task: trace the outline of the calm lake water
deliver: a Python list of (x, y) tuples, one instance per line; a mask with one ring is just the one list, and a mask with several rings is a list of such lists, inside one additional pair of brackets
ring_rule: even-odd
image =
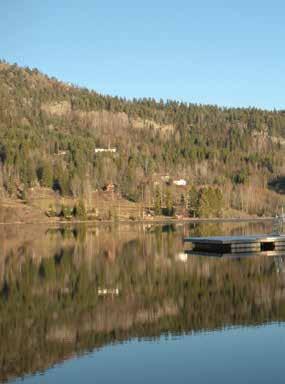
[(0, 235), (0, 382), (23, 383), (190, 383), (284, 383), (285, 322), (285, 256), (266, 257), (262, 255), (232, 259), (200, 256), (186, 256), (183, 252), (183, 237), (189, 235), (222, 235), (271, 233), (273, 224), (268, 223), (225, 223), (174, 225), (133, 225), (53, 228), (26, 226), (2, 227)]

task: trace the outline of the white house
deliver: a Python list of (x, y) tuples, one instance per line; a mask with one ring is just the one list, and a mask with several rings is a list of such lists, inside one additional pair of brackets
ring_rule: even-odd
[(96, 153), (102, 153), (107, 152), (116, 153), (117, 149), (116, 151), (116, 148), (95, 148), (94, 151)]
[(65, 156), (67, 153), (67, 151), (63, 150), (59, 150), (61, 151), (58, 151), (57, 155), (61, 156)]
[(184, 179), (180, 179), (178, 180), (174, 180), (173, 183), (174, 184), (178, 186), (185, 186), (187, 185), (187, 181)]

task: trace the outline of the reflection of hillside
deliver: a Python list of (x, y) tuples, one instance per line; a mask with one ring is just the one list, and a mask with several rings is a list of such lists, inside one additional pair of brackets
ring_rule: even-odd
[[(260, 324), (269, 321), (282, 321), (285, 317), (285, 288), (283, 274), (278, 272), (273, 258), (250, 258), (238, 260), (191, 258), (185, 263), (178, 262), (174, 256), (182, 249), (181, 237), (183, 229), (167, 232), (158, 227), (146, 233), (142, 227), (134, 229), (127, 227), (115, 230), (105, 227), (101, 229), (81, 228), (64, 231), (48, 231), (41, 237), (27, 245), (26, 240), (22, 246), (21, 263), (17, 264), (17, 253), (21, 247), (18, 242), (16, 251), (5, 254), (5, 263), (2, 268), (2, 287), (0, 299), (0, 350), (1, 380), (44, 369), (55, 363), (79, 353), (133, 337), (155, 337), (164, 332), (181, 333), (237, 325)], [(98, 296), (98, 287), (119, 288), (119, 296)]]
[(42, 259), (48, 258), (52, 255), (60, 255), (64, 250), (66, 253), (69, 248), (69, 252), (76, 260), (78, 257), (91, 260), (95, 255), (100, 253), (105, 255), (106, 259), (114, 260), (117, 252), (120, 252), (120, 248), (128, 241), (131, 241), (138, 234), (131, 231), (126, 227), (122, 227), (120, 231), (116, 231), (115, 235), (110, 226), (105, 226), (100, 229), (96, 228), (87, 228), (83, 226), (79, 226), (74, 228), (50, 229), (44, 226), (5, 226), (0, 233), (0, 281), (4, 279), (5, 269), (15, 267), (21, 269), (21, 264), (26, 262), (30, 258), (36, 263), (40, 263)]
[(272, 233), (272, 224), (271, 220), (266, 222), (248, 222), (247, 224), (240, 222), (215, 222), (209, 223), (205, 222), (199, 223), (193, 223), (189, 224), (189, 228), (192, 236), (217, 236), (222, 234), (231, 235), (242, 235), (260, 233)]

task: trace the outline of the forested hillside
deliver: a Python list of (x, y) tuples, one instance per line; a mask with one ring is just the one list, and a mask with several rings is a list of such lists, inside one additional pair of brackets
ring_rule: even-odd
[[(285, 173), (285, 111), (266, 111), (253, 108), (220, 108), (216, 106), (187, 104), (174, 101), (156, 101), (152, 99), (128, 100), (117, 97), (104, 96), (90, 90), (63, 83), (42, 74), (36, 69), (23, 68), (1, 61), (0, 67), (0, 197), (25, 198), (31, 187), (47, 187), (61, 195), (89, 200), (93, 190), (102, 190), (108, 183), (112, 183), (123, 198), (136, 202), (143, 201), (159, 209), (181, 205), (190, 215), (194, 208), (194, 213), (199, 211), (195, 204), (195, 190), (200, 196), (200, 200), (213, 198), (218, 200), (223, 209), (236, 209), (258, 214), (274, 213), (282, 202), (282, 178)], [(181, 179), (187, 180), (187, 187), (177, 191), (168, 180)], [(95, 148), (114, 148), (116, 152), (95, 152)], [(269, 190), (277, 185), (279, 193)], [(204, 198), (199, 191), (207, 189)], [(211, 201), (206, 201), (205, 206), (211, 205)], [(219, 191), (218, 198), (214, 192)]]

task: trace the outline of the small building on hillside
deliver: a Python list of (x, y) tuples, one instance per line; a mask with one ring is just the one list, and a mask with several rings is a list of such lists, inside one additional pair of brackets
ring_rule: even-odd
[(105, 153), (107, 152), (112, 153), (116, 153), (117, 151), (117, 149), (116, 148), (112, 148), (108, 147), (109, 148), (95, 148), (94, 150), (95, 154), (98, 153)]
[(115, 185), (113, 183), (109, 183), (107, 184), (103, 187), (103, 191), (106, 192), (114, 192), (115, 190)]
[(187, 181), (184, 179), (180, 179), (178, 180), (174, 180), (173, 183), (174, 185), (181, 186), (185, 186), (187, 185)]
[(59, 150), (57, 154), (59, 156), (65, 156), (67, 153), (67, 151), (65, 150)]

